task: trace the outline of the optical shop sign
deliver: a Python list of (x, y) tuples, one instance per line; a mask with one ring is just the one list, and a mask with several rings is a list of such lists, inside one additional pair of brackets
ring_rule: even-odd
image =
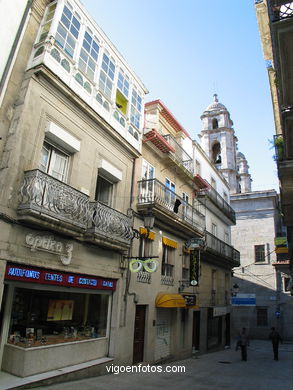
[(41, 269), (33, 267), (28, 267), (16, 265), (7, 265), (5, 275), (5, 279), (17, 281), (38, 283), (43, 284), (59, 286), (72, 287), (84, 288), (88, 289), (107, 290), (116, 290), (116, 280), (99, 278), (87, 275), (83, 275), (70, 273), (66, 273), (55, 271)]

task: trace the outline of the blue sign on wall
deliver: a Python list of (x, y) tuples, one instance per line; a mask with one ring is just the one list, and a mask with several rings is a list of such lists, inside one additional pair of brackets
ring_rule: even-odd
[(236, 296), (231, 298), (231, 304), (237, 306), (255, 306), (256, 304), (256, 298), (255, 294), (239, 294), (239, 292)]

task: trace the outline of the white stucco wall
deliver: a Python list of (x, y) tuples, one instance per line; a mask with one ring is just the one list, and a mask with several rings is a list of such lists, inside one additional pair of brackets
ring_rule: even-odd
[(2, 78), (5, 66), (9, 57), (10, 52), (20, 24), (27, 2), (27, 0), (0, 0), (1, 17), (0, 30), (1, 51), (0, 62), (0, 78)]

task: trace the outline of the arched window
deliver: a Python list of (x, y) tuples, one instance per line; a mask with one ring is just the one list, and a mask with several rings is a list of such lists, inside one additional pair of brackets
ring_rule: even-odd
[(214, 144), (212, 148), (212, 159), (215, 164), (220, 164), (221, 162), (221, 147), (219, 142), (214, 143)]
[(212, 121), (212, 127), (213, 129), (217, 129), (218, 127), (218, 121), (215, 117)]

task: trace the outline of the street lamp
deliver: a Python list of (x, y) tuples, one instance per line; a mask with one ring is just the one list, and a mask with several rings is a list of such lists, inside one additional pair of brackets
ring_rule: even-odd
[(235, 297), (235, 295), (236, 297), (238, 293), (240, 288), (239, 287), (237, 283), (235, 283), (232, 288), (231, 291), (231, 296)]

